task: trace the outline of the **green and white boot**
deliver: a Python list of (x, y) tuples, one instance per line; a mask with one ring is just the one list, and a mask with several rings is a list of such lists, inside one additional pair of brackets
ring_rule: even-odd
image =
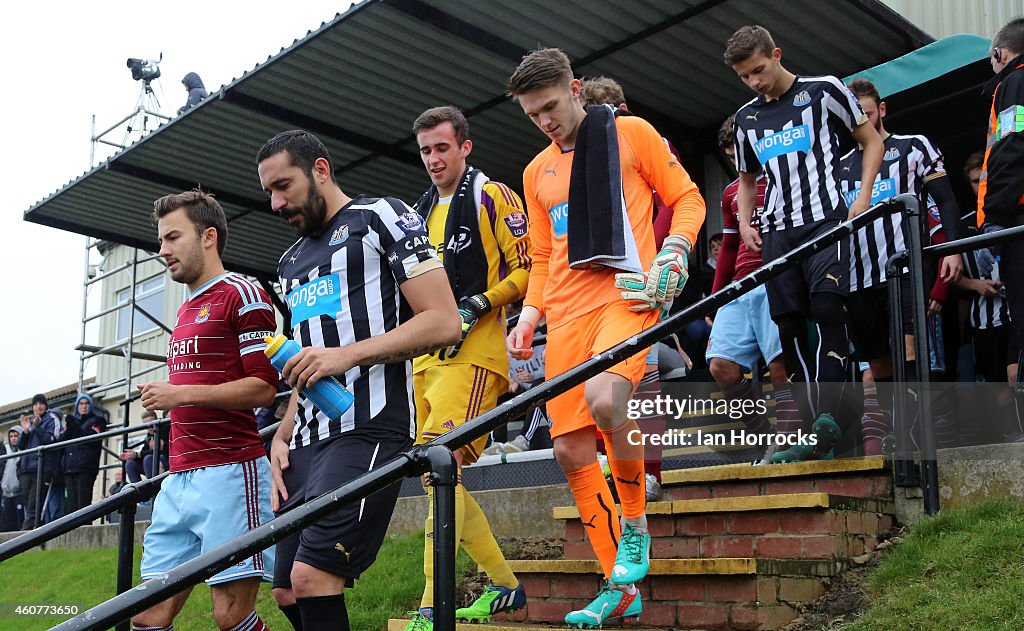
[(611, 584), (606, 581), (595, 599), (583, 609), (570, 612), (565, 618), (566, 625), (580, 629), (597, 629), (602, 628), (605, 622), (630, 618), (637, 619), (643, 610), (639, 590), (631, 586), (634, 591), (630, 594), (620, 589), (612, 588)]
[(521, 582), (515, 589), (486, 585), (484, 591), (469, 607), (457, 609), (455, 615), (457, 620), (472, 622), (489, 622), (492, 615), (505, 612), (511, 612), (526, 606), (526, 594)]

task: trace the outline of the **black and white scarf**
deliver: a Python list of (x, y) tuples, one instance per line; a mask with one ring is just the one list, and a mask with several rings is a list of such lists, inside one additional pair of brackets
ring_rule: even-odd
[[(480, 234), (479, 217), (483, 185), (489, 180), (481, 170), (468, 165), (452, 198), (445, 224), (442, 261), (457, 302), (474, 295), (484, 293), (487, 289), (488, 262)], [(416, 203), (414, 208), (426, 221), (439, 198), (436, 186), (432, 185)]]

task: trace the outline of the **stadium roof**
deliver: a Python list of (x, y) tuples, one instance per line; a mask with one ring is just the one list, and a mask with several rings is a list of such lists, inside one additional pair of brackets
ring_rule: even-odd
[(149, 250), (156, 249), (155, 231), (149, 218), (154, 198), (199, 185), (216, 194), (230, 217), (230, 239), (223, 258), (229, 269), (273, 279), (279, 254), (295, 240), (293, 232), (271, 213), (256, 176), (254, 156), (264, 141), (283, 129), (304, 128), (317, 134), (331, 151), (340, 185), (348, 194), (391, 194), (413, 202), (427, 183), (409, 126), (425, 108), (443, 104), (459, 105), (470, 118), (474, 143), (473, 162), (493, 177), (518, 187), (523, 167), (546, 143), (517, 106), (503, 96), (505, 81), (525, 52), (543, 46), (559, 46), (569, 54), (578, 75), (614, 77), (624, 85), (630, 107), (681, 146), (713, 146), (713, 129), (751, 95), (721, 59), (724, 42), (737, 27), (756, 21), (771, 30), (790, 70), (803, 74), (846, 74), (898, 57), (933, 40), (877, 0), (790, 0), (770, 4), (753, 0), (636, 0), (626, 3), (592, 0), (545, 2), (514, 0), (369, 0), (358, 4), (228, 84), (195, 107), (37, 203), (25, 213), (26, 220)]

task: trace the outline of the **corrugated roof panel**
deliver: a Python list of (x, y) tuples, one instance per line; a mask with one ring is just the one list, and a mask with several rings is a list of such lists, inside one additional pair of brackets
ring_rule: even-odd
[[(167, 130), (167, 141), (159, 144), (144, 145), (121, 159), (124, 163), (162, 171), (170, 175), (222, 191), (231, 190), (250, 198), (266, 203), (256, 173), (256, 154), (263, 143), (277, 133), (289, 128), (289, 125), (274, 118), (248, 111), (236, 105), (220, 102), (210, 109), (211, 114), (200, 119), (185, 120)], [(322, 134), (321, 139), (328, 148), (335, 164), (345, 163), (368, 156), (369, 152)]]
[[(240, 89), (248, 94), (257, 94), (289, 108), (375, 137), (384, 142), (397, 142), (408, 136), (412, 121), (424, 109), (441, 102), (470, 107), (503, 90), (503, 60), (480, 48), (451, 37), (387, 6), (383, 6), (372, 14), (365, 12), (355, 17), (361, 28), (345, 33), (330, 33), (311, 42)], [(409, 78), (431, 76), (430, 83), (415, 85)], [(401, 46), (381, 46), (381, 41), (401, 41)], [(396, 120), (408, 119), (408, 125), (396, 126)], [(374, 50), (373, 56), (364, 55), (365, 50)]]
[(397, 197), (410, 205), (416, 202), (429, 183), (424, 167), (408, 165), (386, 158), (381, 157), (345, 172), (339, 179), (339, 184), (346, 194), (352, 196), (361, 194), (371, 197), (390, 196)]
[(650, 115), (653, 122), (698, 136), (710, 136), (721, 120), (751, 95), (721, 62), (722, 46), (736, 27), (756, 20), (772, 29), (786, 53), (786, 66), (795, 71), (843, 75), (911, 51), (929, 38), (875, 0), (790, 0), (773, 4), (746, 0), (637, 0), (628, 4), (602, 0), (564, 0), (556, 2), (433, 0), (367, 0), (242, 76), (202, 103), (34, 206), (25, 214), (28, 220), (133, 245), (155, 246), (155, 231), (148, 217), (154, 198), (202, 182), (216, 191), (233, 221), (225, 261), (229, 268), (272, 278), (278, 255), (295, 240), (292, 231), (269, 212), (255, 172), (254, 154), (266, 139), (285, 128), (304, 127), (320, 136), (332, 153), (342, 188), (349, 194), (394, 195), (412, 203), (428, 183), (410, 131), (412, 120), (425, 108), (449, 102), (469, 110), (474, 146), (473, 162), (494, 178), (520, 189), (522, 167), (548, 142), (503, 94), (505, 82), (524, 52), (547, 44), (563, 47), (578, 64), (580, 75), (606, 74), (624, 82), (628, 98)]
[(298, 239), (294, 229), (278, 216), (268, 213), (249, 213), (229, 224), (228, 235), (228, 242), (225, 252), (225, 260), (250, 260), (253, 266), (270, 271), (272, 276), (276, 274), (277, 264), (283, 252)]
[[(548, 46), (558, 46), (574, 59), (578, 59), (637, 33), (695, 5), (701, 4), (698, 0), (669, 2), (632, 1), (628, 3), (584, 0), (563, 0), (559, 2), (528, 3), (515, 0), (496, 0), (470, 3), (458, 0), (441, 0), (429, 4), (494, 34), (526, 51)], [(517, 60), (506, 70), (506, 79), (517, 64)]]
[[(716, 125), (730, 113), (754, 96), (721, 60), (726, 40), (737, 28), (752, 21), (750, 17), (756, 6), (758, 22), (771, 30), (778, 45), (783, 48), (784, 61), (789, 69), (800, 74), (834, 74), (842, 76), (855, 70), (863, 58), (886, 60), (904, 50), (902, 33), (884, 30), (873, 33), (871, 50), (864, 49), (867, 27), (862, 13), (843, 3), (812, 3), (806, 6), (789, 3), (765, 4), (739, 0), (717, 6), (683, 23), (651, 36), (616, 53), (578, 69), (588, 76), (602, 74), (622, 80), (628, 101), (632, 97), (651, 108), (693, 127)], [(681, 50), (687, 50), (686, 63), (666, 64), (655, 73), (649, 72), (652, 59), (672, 59)], [(804, 29), (806, 23), (820, 24), (819, 29)]]

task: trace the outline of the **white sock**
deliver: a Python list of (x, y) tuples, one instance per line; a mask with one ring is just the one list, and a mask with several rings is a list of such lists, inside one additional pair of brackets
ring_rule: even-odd
[(629, 525), (636, 529), (646, 532), (648, 529), (648, 524), (646, 514), (642, 514), (641, 516), (632, 518), (622, 517), (621, 520), (621, 526), (624, 530), (625, 525)]

